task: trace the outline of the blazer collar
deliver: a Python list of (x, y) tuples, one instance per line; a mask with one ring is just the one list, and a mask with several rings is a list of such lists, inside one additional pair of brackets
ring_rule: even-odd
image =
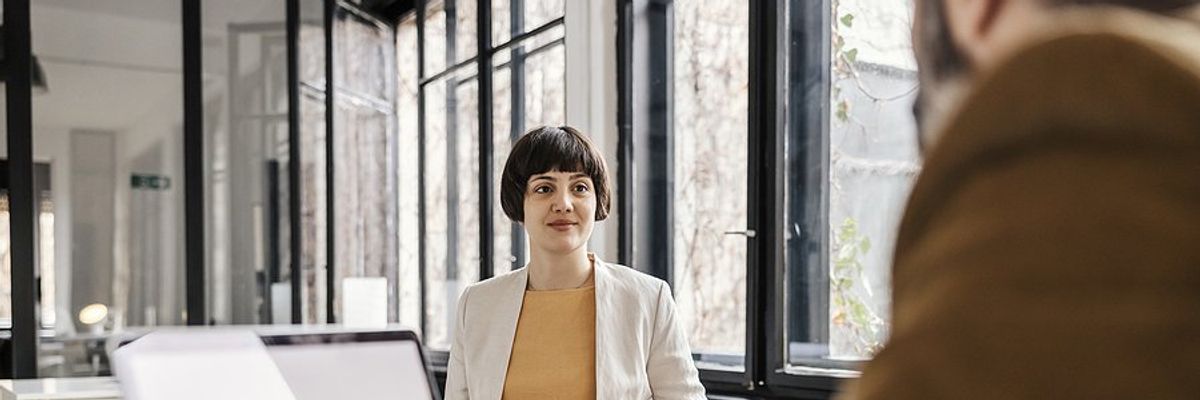
[(615, 377), (610, 373), (615, 365), (610, 358), (615, 352), (605, 350), (612, 347), (607, 344), (613, 340), (619, 340), (616, 331), (617, 325), (603, 321), (616, 321), (615, 311), (611, 302), (614, 282), (610, 265), (604, 262), (597, 256), (593, 255), (594, 265), (593, 278), (595, 289), (595, 314), (596, 322), (595, 327), (596, 399), (609, 399), (615, 397), (606, 391), (609, 388), (613, 387)]
[(507, 276), (497, 277), (505, 281), (499, 282), (503, 287), (497, 291), (497, 298), (484, 301), (495, 301), (494, 316), (494, 323), (489, 325), (492, 340), (488, 340), (481, 359), (500, 361), (482, 366), (480, 371), (471, 371), (481, 374), (481, 382), (493, 382), (487, 389), (492, 393), (481, 393), (478, 398), (501, 400), (517, 324), (523, 302), (524, 293), (527, 286), (528, 272), (526, 268), (522, 268)]
[[(482, 359), (502, 361), (485, 366), (479, 371), (482, 381), (495, 383), (489, 388), (489, 393), (482, 393), (479, 398), (501, 400), (516, 329), (528, 280), (528, 268), (522, 268), (503, 278), (502, 289), (498, 291), (501, 295), (494, 300), (496, 305), (495, 311), (496, 321), (492, 328), (495, 345), (488, 346)], [(610, 358), (610, 351), (604, 351), (609, 340), (619, 340), (619, 327), (614, 324), (600, 323), (600, 321), (613, 321), (616, 317), (614, 308), (611, 302), (612, 296), (607, 296), (614, 288), (612, 265), (593, 255), (593, 279), (596, 296), (596, 348), (596, 393), (598, 399), (612, 398), (605, 389), (611, 387), (615, 378), (610, 370), (615, 364)]]

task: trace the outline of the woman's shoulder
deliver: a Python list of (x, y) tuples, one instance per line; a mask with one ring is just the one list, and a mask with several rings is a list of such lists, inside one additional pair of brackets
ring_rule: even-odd
[(597, 264), (599, 268), (604, 268), (607, 273), (611, 276), (612, 285), (616, 290), (634, 292), (631, 294), (639, 294), (658, 295), (660, 291), (667, 287), (667, 283), (663, 280), (628, 266), (612, 263), (602, 263)]
[(522, 292), (525, 286), (525, 276), (526, 272), (522, 269), (518, 269), (478, 282), (468, 285), (464, 292), (464, 296), (469, 292), (471, 298), (493, 298), (498, 295), (505, 295), (512, 294), (513, 291)]

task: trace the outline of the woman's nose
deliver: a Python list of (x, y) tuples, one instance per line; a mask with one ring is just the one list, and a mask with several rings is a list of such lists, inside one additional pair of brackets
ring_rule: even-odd
[(556, 195), (552, 207), (552, 211), (560, 213), (568, 213), (573, 211), (570, 196), (566, 193), (557, 196)]

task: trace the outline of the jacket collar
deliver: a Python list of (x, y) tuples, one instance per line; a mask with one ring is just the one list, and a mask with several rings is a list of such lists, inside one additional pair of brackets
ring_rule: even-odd
[(615, 283), (611, 271), (612, 265), (603, 262), (598, 256), (594, 256), (594, 284), (596, 288), (595, 315), (596, 319), (595, 348), (596, 393), (597, 399), (604, 399), (615, 398), (612, 394), (607, 393), (607, 389), (613, 387), (615, 377), (610, 373), (616, 364), (609, 358), (614, 354), (619, 353), (614, 351), (606, 351), (608, 341), (616, 340), (619, 326), (611, 323), (601, 323), (601, 321), (616, 321), (617, 317), (611, 301), (615, 296), (608, 295), (614, 292), (613, 288)]
[[(471, 372), (480, 374), (480, 379), (484, 382), (493, 382), (487, 393), (480, 394), (479, 398), (500, 400), (502, 395), (516, 328), (528, 282), (528, 268), (521, 268), (511, 274), (495, 278), (504, 280), (498, 283), (503, 287), (497, 292), (502, 294), (494, 299), (496, 305), (494, 329), (494, 345), (488, 346), (484, 351), (483, 359), (503, 361), (485, 366), (483, 370)], [(596, 393), (598, 399), (612, 398), (606, 391), (615, 378), (608, 371), (611, 365), (615, 365), (610, 359), (609, 352), (604, 350), (607, 342), (617, 336), (619, 327), (612, 324), (603, 324), (598, 321), (612, 321), (616, 317), (611, 302), (605, 300), (612, 296), (605, 296), (614, 290), (612, 265), (605, 262), (593, 254), (594, 275), (593, 279), (596, 296), (596, 355)]]

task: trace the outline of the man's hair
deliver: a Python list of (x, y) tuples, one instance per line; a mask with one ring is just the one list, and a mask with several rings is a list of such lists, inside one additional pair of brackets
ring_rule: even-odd
[(607, 218), (611, 204), (611, 195), (606, 162), (587, 136), (569, 126), (535, 128), (520, 138), (514, 145), (507, 159), (501, 178), (500, 196), (502, 209), (511, 220), (523, 223), (524, 215), (524, 201), (528, 182), (531, 176), (553, 171), (564, 172), (578, 172), (588, 175), (592, 181), (597, 202), (595, 213), (595, 220), (600, 221)]

